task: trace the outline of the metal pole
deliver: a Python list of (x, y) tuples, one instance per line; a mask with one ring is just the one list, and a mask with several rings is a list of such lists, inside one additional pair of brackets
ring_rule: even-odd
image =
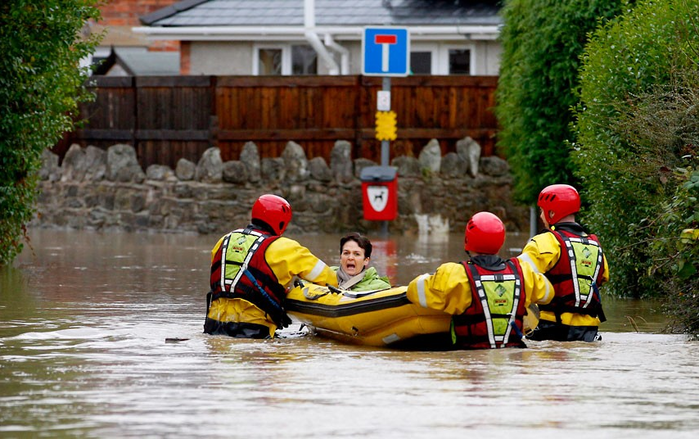
[[(389, 166), (390, 144), (389, 140), (383, 140), (381, 143), (381, 166)], [(390, 77), (383, 77), (382, 86), (382, 90), (390, 92), (391, 85), (391, 81)]]
[(537, 211), (535, 206), (530, 206), (530, 238), (536, 235), (537, 233)]
[[(381, 166), (389, 166), (390, 145), (390, 141), (386, 140), (381, 140)], [(382, 86), (382, 90), (390, 93), (391, 83), (390, 77), (383, 77)], [(381, 232), (383, 236), (388, 236), (388, 221), (383, 221), (382, 224), (382, 232)]]

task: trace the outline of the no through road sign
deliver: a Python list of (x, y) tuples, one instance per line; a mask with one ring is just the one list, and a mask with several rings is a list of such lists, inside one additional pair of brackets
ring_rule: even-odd
[(365, 28), (363, 38), (362, 48), (363, 58), (363, 66), (362, 73), (365, 75), (382, 76), (407, 76), (409, 73), (409, 34), (407, 28), (393, 28), (386, 27), (382, 28)]

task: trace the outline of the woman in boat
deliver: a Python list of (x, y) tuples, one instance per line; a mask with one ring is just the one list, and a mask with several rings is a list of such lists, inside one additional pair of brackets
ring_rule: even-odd
[(343, 289), (355, 291), (370, 291), (386, 289), (392, 287), (388, 278), (380, 276), (375, 268), (368, 266), (372, 251), (372, 245), (369, 239), (357, 233), (351, 233), (341, 238), (340, 243), (340, 267), (332, 267), (337, 273), (338, 286)]

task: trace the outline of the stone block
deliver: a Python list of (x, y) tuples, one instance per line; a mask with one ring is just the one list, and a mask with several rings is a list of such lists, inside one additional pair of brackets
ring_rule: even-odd
[(421, 151), (418, 157), (418, 161), (420, 162), (421, 169), (425, 169), (431, 174), (436, 174), (440, 172), (441, 162), (441, 148), (438, 139), (431, 139), (425, 147)]
[(186, 159), (182, 158), (178, 160), (175, 171), (175, 175), (179, 180), (184, 181), (190, 181), (194, 179), (196, 171), (196, 165), (192, 162)]
[(246, 167), (249, 181), (253, 183), (260, 181), (261, 175), (261, 163), (258, 148), (254, 142), (246, 142), (244, 145), (240, 155), (240, 160)]
[(107, 151), (107, 158), (106, 175), (108, 180), (119, 182), (135, 182), (140, 183), (145, 180), (145, 175), (138, 162), (135, 150), (132, 146), (124, 144), (118, 144), (110, 147)]
[(286, 180), (292, 182), (299, 182), (307, 180), (310, 174), (308, 167), (308, 161), (305, 152), (301, 146), (293, 141), (289, 141), (282, 153), (281, 157), (284, 161), (286, 168)]
[(353, 165), (351, 157), (351, 145), (349, 142), (342, 140), (338, 140), (335, 144), (331, 152), (331, 156), (330, 167), (335, 180), (340, 183), (346, 183), (350, 181), (354, 178), (353, 171)]
[(248, 182), (248, 167), (241, 161), (230, 161), (223, 163), (222, 176), (222, 180), (227, 183), (238, 184), (242, 185)]
[(213, 147), (206, 150), (202, 155), (196, 167), (195, 176), (195, 180), (208, 183), (216, 183), (222, 181), (223, 163), (221, 158), (220, 149), (216, 147)]

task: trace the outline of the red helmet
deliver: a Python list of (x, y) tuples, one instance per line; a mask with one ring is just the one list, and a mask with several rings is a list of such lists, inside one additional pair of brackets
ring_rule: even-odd
[(505, 228), (503, 222), (495, 215), (489, 212), (479, 212), (472, 216), (466, 225), (465, 234), (465, 241), (464, 250), (478, 253), (494, 255), (498, 253), (505, 240)]
[(274, 195), (266, 194), (259, 197), (254, 204), (252, 208), (252, 219), (261, 221), (270, 226), (277, 235), (282, 235), (292, 218), (292, 210), (290, 204), (284, 198)]
[(572, 214), (579, 212), (580, 208), (580, 198), (576, 189), (570, 185), (562, 184), (555, 184), (546, 187), (540, 193), (537, 204), (543, 211), (547, 222), (550, 224), (555, 224), (565, 217)]

